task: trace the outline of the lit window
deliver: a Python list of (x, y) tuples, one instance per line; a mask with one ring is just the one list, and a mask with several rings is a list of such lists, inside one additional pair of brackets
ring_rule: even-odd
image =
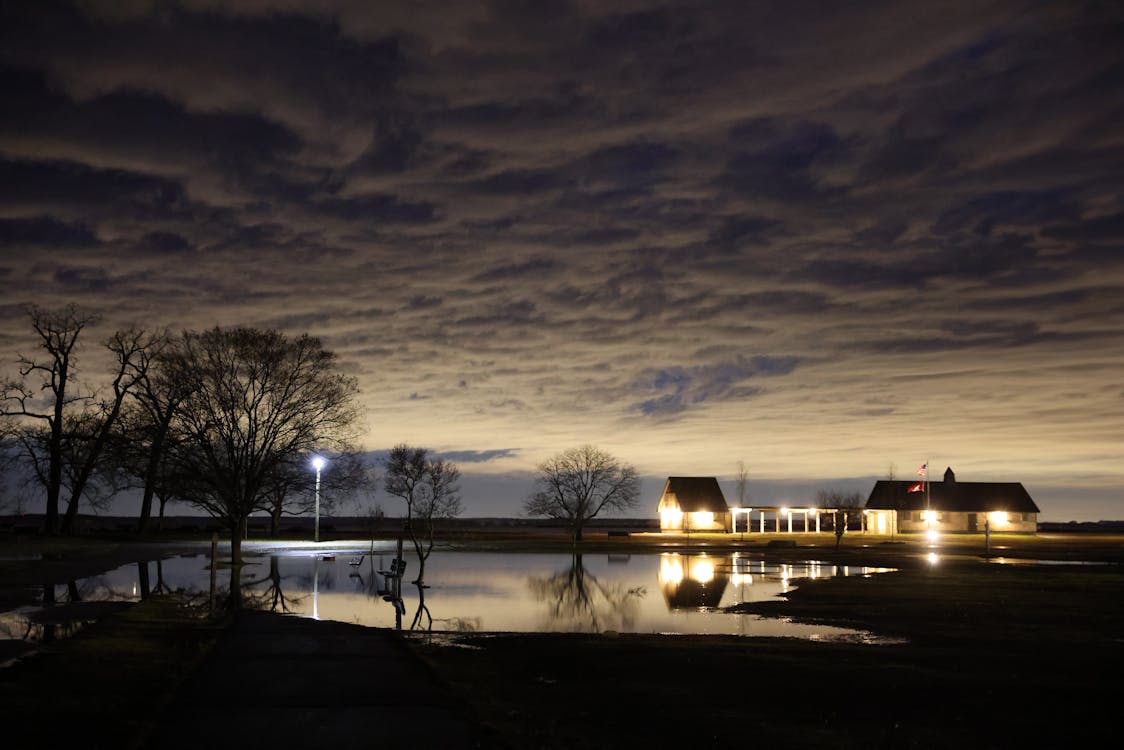
[(714, 521), (714, 512), (699, 511), (690, 513), (692, 527), (701, 528), (712, 525)]
[(682, 521), (683, 513), (677, 509), (668, 508), (660, 511), (661, 525), (661, 529), (678, 529), (682, 527)]

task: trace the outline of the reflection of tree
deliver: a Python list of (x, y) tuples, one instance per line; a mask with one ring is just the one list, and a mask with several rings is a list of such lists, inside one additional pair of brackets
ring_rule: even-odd
[(425, 597), (425, 592), (428, 587), (423, 584), (415, 583), (418, 593), (418, 606), (414, 617), (410, 627), (411, 630), (418, 630), (431, 631), (433, 626), (433, 619), (426, 604)]
[(569, 630), (595, 632), (630, 629), (636, 620), (640, 600), (646, 593), (643, 587), (628, 589), (619, 584), (603, 584), (583, 567), (582, 554), (574, 554), (568, 567), (550, 576), (530, 576), (527, 583), (537, 600), (548, 604), (548, 617), (552, 625)]
[[(280, 572), (279, 557), (271, 555), (269, 574), (263, 578), (244, 584), (242, 592), (242, 605), (249, 608), (290, 613), (292, 605), (299, 605), (304, 599), (300, 597), (288, 596), (284, 593), (283, 583), (284, 579)], [(265, 585), (264, 589), (258, 590), (256, 587)], [(232, 568), (232, 579), (236, 576)]]

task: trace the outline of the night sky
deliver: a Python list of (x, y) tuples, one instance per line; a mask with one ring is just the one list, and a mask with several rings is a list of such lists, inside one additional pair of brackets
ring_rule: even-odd
[(653, 516), (661, 478), (670, 474), (731, 476), (744, 459), (754, 500), (799, 503), (820, 487), (868, 490), (892, 466), (905, 479), (927, 458), (938, 474), (949, 464), (963, 481), (1023, 481), (1049, 520), (1124, 518), (1124, 8), (1113, 2), (665, 2), (258, 0), (40, 2), (5, 3), (0, 14), (0, 348), (9, 374), (17, 352), (33, 349), (22, 305), (77, 303), (106, 315), (99, 334), (134, 323), (172, 329), (246, 325), (319, 335), (358, 379), (366, 412), (363, 448), (376, 451), (404, 441), (444, 451), (462, 464), (467, 515), (516, 514), (534, 464), (563, 449), (589, 441), (634, 464), (648, 478), (644, 509)]

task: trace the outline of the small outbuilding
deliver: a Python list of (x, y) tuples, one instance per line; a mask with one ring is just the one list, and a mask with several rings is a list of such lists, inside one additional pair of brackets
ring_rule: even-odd
[(947, 468), (942, 482), (883, 480), (877, 481), (866, 503), (867, 528), (875, 533), (912, 532), (958, 532), (981, 533), (987, 530), (999, 533), (1036, 533), (1039, 508), (1020, 482), (958, 482), (952, 469)]
[(668, 477), (658, 504), (661, 531), (719, 531), (726, 532), (730, 530), (730, 510), (716, 477)]

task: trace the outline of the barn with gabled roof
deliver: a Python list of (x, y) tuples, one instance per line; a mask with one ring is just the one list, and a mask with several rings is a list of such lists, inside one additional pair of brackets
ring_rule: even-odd
[(668, 477), (659, 501), (658, 508), (661, 531), (730, 531), (730, 510), (716, 477)]
[(877, 533), (934, 531), (980, 533), (985, 531), (1025, 533), (1035, 533), (1040, 510), (1022, 484), (1018, 482), (960, 482), (949, 467), (942, 482), (928, 482), (884, 480), (876, 482), (866, 503), (869, 529)]

